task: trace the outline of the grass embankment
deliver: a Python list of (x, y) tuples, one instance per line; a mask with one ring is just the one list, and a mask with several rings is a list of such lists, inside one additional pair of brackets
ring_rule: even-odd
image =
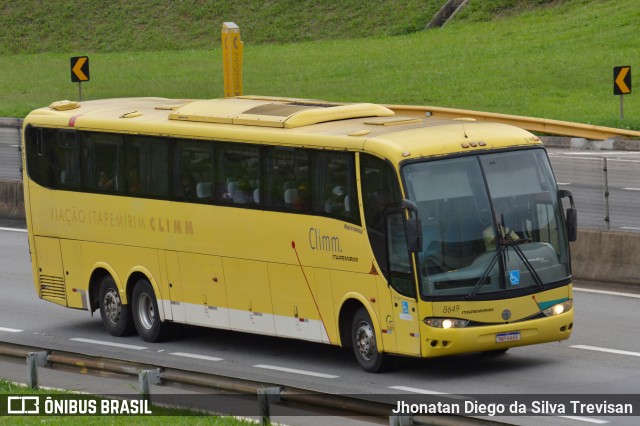
[[(68, 416), (46, 415), (16, 415), (0, 416), (0, 424), (15, 425), (54, 424), (64, 424), (69, 426), (102, 425), (143, 425), (152, 424), (156, 426), (174, 426), (179, 417), (179, 424), (190, 425), (254, 426), (255, 423), (229, 417), (204, 415), (183, 409), (174, 409), (152, 406), (151, 410), (154, 414), (141, 416), (132, 415), (110, 416), (88, 415)], [(31, 390), (26, 387), (17, 385), (4, 380), (0, 380), (0, 396), (4, 397), (8, 396), (43, 395), (51, 396), (60, 395), (72, 395), (68, 392), (53, 390)], [(1, 405), (5, 406), (6, 402), (2, 400)], [(40, 407), (41, 412), (44, 407)]]
[[(233, 21), (240, 25), (245, 46), (244, 69), (244, 93), (348, 101), (434, 105), (540, 117), (627, 128), (640, 129), (640, 103), (633, 94), (625, 97), (625, 121), (619, 122), (619, 98), (613, 95), (612, 67), (619, 65), (636, 65), (640, 34), (637, 30), (640, 14), (636, 0), (591, 0), (539, 1), (501, 0), (494, 2), (472, 2), (461, 15), (442, 29), (421, 31), (441, 2), (404, 1), (398, 2), (329, 2), (304, 8), (294, 1), (244, 2), (244, 9), (215, 2), (217, 12), (207, 14), (201, 5), (188, 8), (178, 1), (162, 9), (122, 5), (122, 11), (105, 13), (71, 7), (69, 2), (42, 2), (49, 9), (66, 8), (66, 13), (49, 11), (56, 27), (42, 25), (38, 35), (17, 33), (19, 39), (31, 37), (22, 47), (5, 48), (0, 60), (0, 116), (24, 116), (28, 111), (58, 99), (77, 99), (77, 85), (70, 83), (69, 56), (90, 55), (91, 81), (83, 84), (84, 99), (133, 96), (154, 96), (184, 98), (221, 97), (223, 92), (221, 53), (218, 40), (222, 21)], [(67, 36), (51, 45), (44, 41), (46, 30)], [(6, 18), (8, 9), (22, 3), (10, 1), (0, 15)], [(147, 23), (142, 10), (160, 17)], [(81, 2), (81, 6), (88, 9), (93, 2)], [(3, 33), (16, 35), (11, 28)], [(371, 26), (366, 18), (379, 23)], [(29, 54), (11, 53), (19, 51), (34, 52)], [(397, 6), (384, 9), (390, 3)]]

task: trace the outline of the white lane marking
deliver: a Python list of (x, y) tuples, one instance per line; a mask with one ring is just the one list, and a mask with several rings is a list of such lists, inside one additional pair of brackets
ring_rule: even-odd
[(640, 353), (636, 352), (626, 351), (614, 349), (604, 348), (585, 345), (573, 345), (572, 348), (588, 350), (608, 353), (631, 356), (640, 357)]
[(99, 345), (110, 346), (129, 349), (140, 350), (144, 350), (148, 348), (146, 347), (117, 343), (90, 339), (78, 338), (71, 338), (70, 340), (79, 342), (95, 344)]
[(298, 374), (330, 379), (339, 378), (340, 376), (333, 375), (303, 370), (281, 367), (267, 365), (259, 364), (252, 367), (258, 368), (267, 369)]
[(221, 361), (224, 359), (220, 358), (214, 357), (196, 354), (187, 353), (181, 352), (176, 352), (172, 353), (169, 353), (169, 355), (191, 358), (210, 361)]
[(640, 191), (640, 188), (624, 187), (626, 188), (621, 188), (622, 190), (635, 191)]
[(571, 183), (565, 183), (557, 182), (557, 185), (560, 186), (564, 186), (571, 185)]
[(580, 292), (593, 293), (609, 295), (625, 297), (634, 298), (640, 298), (640, 294), (636, 294), (619, 292), (603, 290), (588, 289), (582, 288), (575, 288), (574, 286), (573, 290), (576, 291)]
[(577, 416), (558, 416), (558, 417), (570, 419), (580, 421), (598, 424), (605, 424), (609, 423), (609, 421), (592, 418), (581, 417)]
[(437, 391), (423, 389), (403, 386), (390, 386), (389, 388), (402, 391), (415, 393), (429, 395), (442, 395), (447, 398), (451, 399), (468, 400), (473, 398), (461, 396), (453, 394), (449, 394)]
[(447, 394), (442, 392), (436, 391), (428, 390), (417, 388), (401, 386), (390, 386), (391, 389), (421, 394), (438, 395), (444, 395)]
[(622, 227), (619, 229), (633, 230), (640, 231), (640, 227)]
[(10, 228), (6, 227), (0, 227), (0, 231), (20, 232), (22, 232), (26, 233), (28, 231), (25, 229)]
[(24, 330), (10, 328), (0, 327), (0, 331), (2, 331), (14, 333), (22, 332)]

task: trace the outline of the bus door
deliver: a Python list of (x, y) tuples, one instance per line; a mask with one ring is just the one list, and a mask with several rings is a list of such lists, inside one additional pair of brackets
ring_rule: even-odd
[(405, 227), (405, 209), (395, 209), (385, 214), (385, 222), (387, 258), (388, 265), (387, 274), (391, 303), (392, 303), (394, 332), (396, 334), (397, 352), (402, 354), (413, 355), (420, 355), (419, 313), (416, 298), (416, 287), (410, 253), (408, 249)]

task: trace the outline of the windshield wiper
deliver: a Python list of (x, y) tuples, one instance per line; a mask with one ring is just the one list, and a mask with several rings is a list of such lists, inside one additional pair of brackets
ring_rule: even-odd
[(503, 252), (505, 245), (499, 245), (496, 250), (496, 252), (492, 258), (488, 265), (483, 272), (483, 274), (471, 290), (465, 297), (465, 299), (470, 299), (474, 297), (477, 293), (486, 280), (494, 266)]
[(516, 241), (510, 240), (507, 241), (507, 246), (513, 248), (517, 255), (518, 255), (533, 278), (535, 283), (540, 289), (544, 289), (544, 285), (541, 279), (527, 258), (517, 244), (529, 241), (527, 238), (523, 240)]
[(519, 244), (528, 243), (532, 241), (526, 238), (524, 239), (514, 240), (510, 238), (502, 239), (502, 240), (507, 242), (500, 243), (497, 248), (495, 253), (488, 265), (483, 272), (483, 274), (471, 290), (465, 297), (465, 299), (470, 299), (476, 296), (479, 290), (484, 284), (492, 269), (498, 260), (506, 250), (508, 247), (512, 247), (518, 256), (520, 258), (531, 275), (537, 287), (543, 289), (544, 285), (541, 279), (522, 251), (518, 246)]

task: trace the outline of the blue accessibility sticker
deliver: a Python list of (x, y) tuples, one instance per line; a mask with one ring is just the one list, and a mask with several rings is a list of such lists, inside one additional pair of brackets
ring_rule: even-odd
[(407, 301), (402, 301), (402, 313), (404, 314), (408, 314), (409, 312), (409, 305)]
[(509, 271), (509, 276), (510, 284), (512, 285), (516, 285), (520, 284), (520, 271), (518, 270), (511, 270), (513, 271)]

